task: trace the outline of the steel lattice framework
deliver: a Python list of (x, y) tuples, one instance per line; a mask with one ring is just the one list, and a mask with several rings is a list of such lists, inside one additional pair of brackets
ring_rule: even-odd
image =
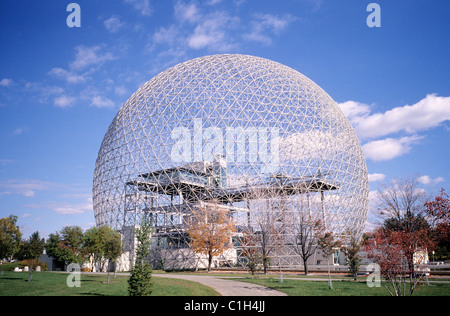
[[(133, 231), (145, 213), (151, 218), (153, 225), (153, 248), (154, 260), (167, 267), (184, 267), (181, 262), (199, 257), (189, 252), (185, 227), (186, 220), (194, 208), (225, 209), (235, 218), (241, 233), (245, 228), (257, 231), (258, 221), (269, 213), (276, 217), (276, 223), (286, 245), (292, 244), (292, 232), (289, 228), (300, 213), (321, 219), (328, 229), (338, 235), (362, 235), (368, 212), (368, 183), (367, 170), (360, 144), (349, 122), (332, 98), (311, 80), (293, 69), (266, 59), (244, 55), (227, 54), (202, 57), (179, 64), (157, 75), (138, 89), (122, 107), (110, 125), (100, 148), (94, 173), (93, 190), (94, 211), (97, 226), (108, 225), (122, 232), (128, 257), (132, 260), (134, 245)], [(290, 265), (294, 256), (290, 247), (279, 247), (277, 251), (278, 264)], [(239, 258), (239, 250), (229, 255)]]

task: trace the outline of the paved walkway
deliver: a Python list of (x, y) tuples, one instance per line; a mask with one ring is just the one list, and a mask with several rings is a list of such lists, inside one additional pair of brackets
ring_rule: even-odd
[[(287, 296), (287, 294), (261, 285), (222, 279), (218, 277), (206, 275), (195, 275), (173, 274), (157, 274), (153, 273), (151, 277), (158, 277), (180, 279), (197, 282), (212, 288), (223, 296)], [(106, 272), (84, 272), (84, 274), (89, 274), (106, 275)], [(117, 275), (129, 275), (128, 273), (124, 273), (118, 272)]]
[(152, 274), (152, 276), (158, 277), (171, 278), (182, 279), (197, 282), (212, 288), (218, 292), (223, 296), (288, 296), (285, 293), (271, 289), (267, 287), (260, 285), (222, 279), (218, 277), (211, 276), (195, 275), (186, 275), (178, 274), (174, 275), (168, 274)]

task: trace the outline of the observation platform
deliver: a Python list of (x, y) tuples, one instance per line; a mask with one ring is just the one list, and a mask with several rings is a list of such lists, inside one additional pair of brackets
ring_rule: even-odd
[(319, 177), (301, 178), (295, 178), (279, 174), (270, 176), (266, 181), (249, 185), (233, 187), (229, 186), (223, 186), (224, 180), (224, 175), (226, 178), (226, 168), (204, 168), (205, 171), (196, 170), (187, 166), (182, 166), (148, 173), (140, 174), (136, 180), (129, 181), (125, 184), (136, 187), (137, 190), (163, 195), (174, 196), (180, 196), (186, 203), (194, 203), (198, 201), (210, 201), (219, 204), (230, 204), (260, 197), (288, 196), (316, 192), (322, 192), (340, 189), (337, 185), (328, 182), (324, 179)]

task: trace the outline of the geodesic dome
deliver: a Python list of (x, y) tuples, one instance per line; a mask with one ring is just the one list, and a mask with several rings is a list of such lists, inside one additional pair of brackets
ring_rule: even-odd
[(140, 87), (121, 108), (109, 127), (98, 154), (93, 181), (93, 197), (96, 225), (108, 225), (118, 230), (137, 225), (142, 214), (151, 214), (157, 232), (183, 231), (183, 217), (188, 216), (194, 206), (214, 204), (218, 207), (228, 207), (242, 226), (251, 226), (257, 213), (270, 210), (282, 214), (304, 212), (321, 219), (327, 229), (338, 234), (353, 233), (362, 234), (368, 211), (368, 182), (366, 165), (359, 141), (349, 122), (332, 98), (311, 80), (291, 68), (269, 60), (252, 56), (231, 54), (202, 57), (181, 63), (159, 74)]

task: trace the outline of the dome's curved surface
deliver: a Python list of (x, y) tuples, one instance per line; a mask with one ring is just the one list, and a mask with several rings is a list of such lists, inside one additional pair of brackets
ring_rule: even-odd
[[(109, 225), (117, 229), (133, 224), (140, 211), (153, 209), (145, 200), (159, 195), (159, 206), (181, 204), (197, 193), (197, 199), (250, 208), (250, 215), (267, 208), (278, 210), (309, 213), (321, 218), (329, 230), (342, 234), (349, 232), (361, 234), (365, 224), (368, 208), (368, 187), (367, 170), (360, 144), (348, 120), (329, 95), (307, 77), (288, 67), (266, 59), (251, 56), (230, 54), (201, 57), (181, 63), (157, 75), (137, 90), (121, 108), (108, 129), (101, 146), (96, 163), (93, 185), (94, 212), (97, 225)], [(203, 191), (194, 185), (189, 187), (188, 192), (168, 173), (186, 171), (192, 182), (208, 181), (206, 175), (214, 166), (218, 167), (212, 185), (222, 190), (213, 197), (206, 198)], [(151, 189), (140, 187), (136, 179), (171, 182), (167, 184), (158, 183)], [(136, 193), (147, 193), (148, 197), (132, 202), (126, 198)], [(127, 192), (130, 185), (135, 187)]]

